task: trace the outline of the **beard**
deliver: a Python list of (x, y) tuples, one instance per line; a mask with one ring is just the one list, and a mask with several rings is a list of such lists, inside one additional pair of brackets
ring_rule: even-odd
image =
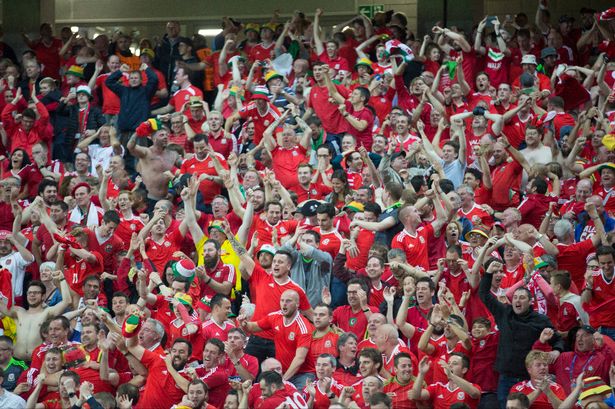
[(174, 359), (172, 363), (173, 368), (177, 371), (183, 370), (186, 364), (186, 361), (182, 360)]
[(215, 267), (218, 263), (219, 259), (217, 258), (204, 258), (204, 265), (209, 269), (211, 269)]

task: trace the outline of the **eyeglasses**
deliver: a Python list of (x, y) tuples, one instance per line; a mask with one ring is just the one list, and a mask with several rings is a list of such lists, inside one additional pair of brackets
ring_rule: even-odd
[(600, 266), (598, 265), (592, 265), (588, 264), (587, 267), (587, 269), (596, 270), (594, 271), (600, 270)]

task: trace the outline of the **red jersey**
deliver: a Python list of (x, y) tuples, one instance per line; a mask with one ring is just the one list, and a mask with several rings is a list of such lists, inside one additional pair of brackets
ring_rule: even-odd
[(300, 145), (295, 145), (293, 148), (287, 149), (280, 146), (276, 146), (271, 153), (271, 155), (273, 162), (272, 167), (276, 177), (284, 187), (291, 189), (299, 184), (297, 177), (297, 170), (300, 164), (307, 162), (306, 149)]
[[(139, 409), (167, 409), (182, 400), (184, 393), (177, 385), (174, 379), (168, 372), (164, 360), (164, 356), (145, 350), (142, 357), (141, 362), (148, 370), (148, 374), (143, 392), (136, 407)], [(190, 376), (182, 369), (179, 374), (190, 381)]]
[[(433, 409), (448, 409), (455, 403), (466, 403), (471, 409), (476, 409), (480, 399), (474, 399), (470, 397), (470, 395), (457, 386), (452, 389), (450, 383), (443, 384), (438, 382), (430, 385), (427, 388), (433, 405)], [(472, 385), (480, 390), (479, 386), (475, 384)]]
[(410, 350), (410, 349), (398, 343), (391, 353), (389, 357), (383, 354), (383, 368), (387, 371), (393, 376), (397, 375), (396, 374), (394, 362), (394, 357), (401, 353), (406, 353), (410, 355), (412, 364), (413, 372), (416, 372), (416, 368), (418, 368), (418, 361), (415, 355)]
[(128, 250), (133, 233), (137, 234), (143, 229), (144, 225), (140, 217), (134, 215), (130, 218), (125, 218), (120, 212), (120, 223), (117, 228), (115, 232), (115, 236), (123, 242), (123, 250)]
[(97, 258), (91, 263), (83, 259), (74, 259), (68, 255), (65, 256), (65, 265), (64, 276), (70, 288), (82, 297), (83, 297), (83, 284), (86, 277), (90, 275), (100, 275), (104, 270), (104, 263), (102, 255), (95, 251), (89, 251)]
[(102, 110), (103, 114), (114, 115), (119, 114), (120, 110), (120, 100), (119, 96), (109, 89), (105, 82), (111, 73), (106, 73), (98, 76), (95, 83), (96, 88), (100, 88), (102, 91)]
[[(333, 313), (333, 324), (338, 326), (343, 332), (352, 332), (361, 340), (365, 334), (367, 327), (367, 320), (364, 312), (360, 309), (355, 313), (349, 305), (344, 305), (336, 308)], [(368, 305), (368, 307), (373, 314), (379, 312), (378, 308)]]
[(500, 84), (505, 83), (509, 83), (508, 75), (510, 63), (510, 57), (507, 56), (497, 48), (487, 47), (485, 58), (486, 59), (485, 72), (488, 76), (490, 80), (490, 84), (497, 89)]
[[(511, 392), (520, 392), (526, 395), (530, 394), (536, 390), (531, 381), (532, 380), (526, 380), (518, 383), (511, 388)], [(549, 409), (553, 407), (544, 393), (541, 393), (533, 402), (530, 407), (530, 409)], [(551, 382), (549, 387), (552, 392), (558, 399), (563, 400), (565, 399), (567, 395), (564, 390), (560, 385), (556, 383)]]
[(580, 325), (581, 320), (579, 312), (575, 306), (572, 302), (567, 301), (567, 299), (573, 298), (577, 299), (579, 305), (581, 304), (580, 300), (580, 296), (570, 293), (566, 296), (566, 299), (561, 298), (558, 310), (557, 320), (553, 321), (554, 325), (557, 330), (562, 332), (566, 332)]
[(562, 270), (566, 270), (570, 272), (570, 276), (577, 288), (582, 288), (584, 282), (585, 266), (585, 260), (589, 254), (595, 251), (593, 243), (591, 239), (586, 239), (586, 240), (576, 243), (569, 244), (559, 243), (555, 245), (559, 251), (557, 258), (558, 268)]
[[(255, 266), (249, 281), (250, 287), (250, 294), (253, 295), (252, 300), (255, 305), (255, 311), (253, 316), (253, 320), (257, 321), (271, 313), (279, 310), (281, 295), (287, 290), (295, 290), (299, 295), (299, 309), (303, 311), (310, 309), (311, 307), (304, 290), (289, 278), (287, 282), (282, 284), (275, 280), (273, 276), (265, 271), (259, 264), (255, 264)], [(259, 336), (269, 339), (273, 339), (276, 334), (273, 332), (267, 332), (259, 333)]]
[(235, 135), (228, 133), (227, 135), (223, 130), (216, 135), (211, 132), (207, 133), (209, 143), (212, 148), (212, 150), (222, 157), (227, 159), (231, 153), (238, 151), (237, 140)]
[(372, 142), (372, 131), (374, 124), (374, 114), (369, 108), (365, 107), (359, 110), (355, 110), (350, 102), (346, 101), (345, 103), (348, 114), (359, 121), (365, 121), (367, 124), (364, 130), (360, 131), (355, 128), (346, 121), (348, 127), (347, 131), (356, 138), (358, 146), (364, 146), (369, 151), (371, 150)]
[[(183, 162), (180, 171), (183, 174), (190, 174), (197, 175), (206, 174), (212, 176), (217, 176), (218, 174), (215, 168), (212, 158), (208, 155), (202, 160), (200, 160), (195, 156)], [(204, 203), (211, 203), (215, 196), (221, 194), (222, 186), (214, 181), (204, 180), (199, 184), (199, 189), (203, 197)], [(216, 151), (215, 155), (223, 168), (228, 169), (228, 166), (223, 156)]]
[(522, 173), (523, 169), (517, 161), (513, 160), (512, 162), (506, 162), (499, 165), (494, 168), (491, 175), (492, 179), (492, 208), (497, 211), (502, 211), (509, 207), (516, 207), (519, 203), (519, 193)]
[(250, 51), (248, 55), (249, 56), (249, 60), (253, 62), (257, 60), (262, 61), (275, 58), (274, 52), (275, 46), (275, 42), (271, 42), (268, 46), (265, 46), (264, 43), (260, 43), (252, 47), (251, 47)]
[(254, 101), (252, 101), (239, 110), (239, 115), (241, 119), (246, 120), (251, 119), (255, 126), (254, 135), (254, 144), (259, 144), (265, 131), (265, 130), (280, 117), (280, 113), (278, 109), (269, 102), (267, 106), (267, 110), (264, 114), (260, 114)]
[(37, 61), (38, 61), (42, 68), (41, 77), (51, 77), (57, 80), (61, 79), (60, 74), (61, 59), (59, 54), (63, 44), (60, 39), (53, 37), (52, 36), (50, 45), (48, 46), (40, 39), (36, 41), (31, 45), (31, 49), (35, 52)]
[(199, 328), (193, 333), (189, 334), (186, 328), (186, 325), (183, 321), (175, 319), (168, 324), (167, 331), (168, 336), (167, 341), (168, 345), (173, 345), (174, 341), (179, 338), (183, 338), (188, 340), (192, 346), (192, 354), (188, 362), (198, 361), (203, 359), (203, 351), (205, 344), (205, 340), (202, 335), (202, 330), (200, 325), (200, 321), (190, 322)]
[[(231, 283), (234, 288), (236, 281), (236, 273), (235, 266), (228, 264), (223, 264), (220, 259), (218, 263), (214, 268), (210, 269), (205, 266), (205, 272), (207, 276), (221, 284), (227, 282)], [(213, 289), (204, 282), (204, 279), (201, 285), (201, 297), (205, 296), (211, 298), (217, 294)]]
[[(276, 344), (276, 359), (281, 363), (283, 371), (287, 371), (295, 356), (298, 348), (310, 348), (314, 327), (309, 321), (298, 312), (289, 324), (285, 324), (285, 318), (280, 311), (271, 313), (267, 316), (257, 321), (257, 325), (263, 330), (273, 329), (276, 334), (275, 340)], [(297, 371), (298, 374), (303, 373), (309, 373), (314, 371), (314, 363), (309, 353), (308, 353), (303, 364)]]
[(332, 192), (331, 188), (319, 182), (315, 183), (310, 183), (307, 189), (302, 186), (297, 182), (289, 188), (297, 194), (297, 203), (301, 203), (307, 200), (321, 200), (327, 195)]
[(429, 270), (428, 249), (428, 242), (434, 239), (434, 230), (432, 224), (426, 224), (425, 226), (419, 227), (414, 235), (411, 234), (404, 229), (394, 237), (390, 247), (404, 250), (406, 254), (408, 264), (419, 267), (426, 271)]
[[(318, 380), (313, 380), (312, 385), (316, 391), (312, 408), (315, 409), (328, 409), (331, 404), (330, 400), (324, 390), (321, 388)], [(340, 396), (344, 386), (340, 384), (334, 379), (332, 377), (330, 391), (339, 397)], [(304, 396), (309, 396), (306, 385), (304, 392)]]
[(472, 353), (471, 366), (469, 372), (468, 379), (480, 386), (483, 392), (497, 392), (498, 376), (494, 369), (494, 366), (496, 358), (499, 339), (499, 333), (488, 333), (484, 338), (477, 339), (472, 337)]
[(452, 353), (459, 352), (467, 356), (470, 356), (470, 351), (464, 347), (461, 341), (457, 342), (452, 349), (449, 349), (445, 338), (443, 336), (442, 339), (436, 342), (430, 339), (430, 343), (434, 346), (434, 351), (429, 356), (431, 357), (432, 361), (433, 381), (445, 383), (448, 379), (442, 367), (437, 363), (441, 361), (447, 362)]
[(125, 243), (115, 235), (115, 234), (103, 241), (101, 239), (96, 232), (95, 228), (91, 229), (88, 228), (84, 230), (88, 233), (88, 247), (90, 251), (94, 251), (101, 254), (103, 258), (104, 271), (108, 272), (113, 274), (117, 269), (118, 262), (117, 261), (117, 254), (124, 249)]
[(414, 382), (412, 381), (407, 384), (401, 384), (396, 377), (392, 377), (385, 383), (383, 391), (385, 393), (392, 399), (392, 407), (398, 409), (416, 409), (417, 407), (415, 402), (409, 398), (409, 393), (412, 389)]
[[(327, 133), (336, 134), (345, 133), (347, 129), (347, 122), (339, 111), (337, 105), (329, 101), (330, 95), (327, 87), (315, 85), (311, 88), (309, 96), (308, 106), (313, 109), (316, 115), (321, 121), (323, 127)], [(341, 85), (335, 84), (337, 91), (346, 99), (349, 95), (349, 90)]]
[(318, 60), (327, 64), (331, 68), (337, 71), (343, 70), (344, 71), (350, 71), (349, 64), (347, 60), (339, 55), (338, 54), (335, 58), (331, 58), (326, 51), (324, 51), (318, 55)]
[(493, 217), (478, 204), (474, 203), (471, 209), (466, 213), (461, 207), (458, 211), (458, 216), (467, 218), (471, 222), (473, 226), (483, 225), (489, 229), (492, 227), (493, 221)]
[(201, 324), (201, 334), (205, 342), (212, 338), (216, 338), (224, 342), (228, 340), (228, 334), (231, 329), (236, 328), (235, 324), (232, 321), (228, 320), (225, 321), (222, 326), (216, 323), (213, 319), (209, 319)]
[(253, 225), (254, 231), (258, 232), (258, 240), (260, 247), (264, 244), (272, 244), (272, 233), (274, 229), (277, 231), (278, 239), (279, 241), (284, 237), (294, 233), (298, 224), (297, 220), (280, 220), (274, 227), (266, 220), (259, 218), (255, 218)]
[[(288, 404), (290, 408), (307, 408), (307, 404), (301, 393), (296, 388), (291, 382), (284, 381), (284, 385), (286, 396), (286, 400), (282, 401)], [(276, 408), (275, 403), (270, 406), (262, 406), (265, 399), (262, 395), (262, 391), (259, 384), (257, 382), (248, 394), (248, 408), (255, 408), (260, 407), (265, 409)]]
[(203, 94), (201, 90), (190, 84), (188, 87), (177, 90), (172, 96), (169, 101), (169, 104), (175, 108), (173, 109), (177, 112), (181, 111), (185, 104), (190, 101), (190, 97), (198, 97), (203, 98)]
[(615, 322), (615, 283), (613, 277), (609, 280), (605, 277), (604, 272), (600, 271), (592, 273), (593, 279), (593, 288), (592, 299), (587, 303), (583, 303), (583, 307), (589, 316), (590, 325), (597, 329), (602, 326), (609, 327), (613, 327)]
[(168, 229), (161, 242), (157, 242), (151, 237), (146, 238), (145, 245), (147, 255), (158, 271), (162, 272), (167, 262), (173, 258), (172, 256), (174, 252), (180, 250), (183, 237), (178, 229)]
[(314, 363), (317, 359), (321, 354), (330, 354), (336, 357), (338, 356), (337, 346), (337, 342), (339, 338), (339, 334), (334, 331), (333, 329), (329, 328), (328, 332), (323, 336), (317, 338), (314, 336), (315, 332), (312, 335), (312, 341), (310, 349), (310, 354), (312, 357)]
[(219, 408), (223, 406), (227, 394), (231, 387), (228, 380), (229, 375), (234, 375), (234, 372), (228, 374), (224, 367), (219, 365), (211, 369), (204, 368), (202, 365), (194, 369), (197, 375), (208, 387), (209, 391), (209, 396), (208, 403)]
[(321, 238), (319, 248), (319, 250), (324, 251), (330, 254), (334, 260), (339, 251), (343, 238), (339, 232), (335, 229), (327, 233), (323, 233), (320, 227), (315, 227), (313, 230), (319, 233)]

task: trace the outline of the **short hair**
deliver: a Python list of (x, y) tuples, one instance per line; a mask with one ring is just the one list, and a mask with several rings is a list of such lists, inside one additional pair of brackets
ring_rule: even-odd
[(216, 338), (210, 338), (207, 342), (206, 344), (211, 344), (215, 346), (219, 349), (219, 354), (224, 353), (225, 349), (225, 347), (224, 343), (220, 340)]
[(367, 293), (369, 298), (369, 287), (367, 283), (364, 279), (357, 277), (355, 277), (350, 279), (347, 283), (347, 287), (353, 284), (357, 284), (358, 285)]
[(134, 406), (138, 401), (140, 396), (139, 389), (138, 387), (129, 383), (126, 383), (119, 386), (118, 387), (116, 392), (119, 396), (126, 395), (132, 400)]
[(450, 192), (456, 190), (452, 181), (448, 179), (440, 179), (438, 183), (440, 188), (444, 194), (448, 194)]
[(98, 282), (100, 286), (101, 282), (100, 277), (94, 274), (92, 274), (85, 277), (83, 284), (83, 286), (89, 282), (94, 281)]
[(525, 360), (525, 364), (527, 368), (533, 361), (537, 360), (541, 360), (547, 362), (549, 361), (549, 357), (547, 353), (543, 351), (537, 350), (531, 350), (526, 356)]
[(477, 169), (473, 168), (466, 168), (465, 173), (469, 173), (473, 175), (477, 180), (482, 181), (482, 177), (483, 175), (481, 171)]
[(360, 86), (360, 87), (355, 88), (355, 90), (359, 91), (364, 101), (362, 102), (366, 103), (368, 102), (371, 96), (371, 94), (369, 90), (365, 87)]
[(407, 257), (405, 251), (402, 249), (397, 248), (393, 248), (393, 249), (388, 250), (387, 256), (390, 261), (393, 258), (399, 258), (405, 260), (403, 261), (407, 261)]
[(397, 201), (401, 199), (404, 190), (402, 185), (398, 183), (394, 182), (390, 182), (385, 184), (385, 189), (391, 197), (393, 200)]
[(548, 188), (548, 184), (544, 178), (537, 177), (532, 180), (532, 186), (536, 188), (536, 192), (543, 195), (547, 192)]
[(75, 372), (71, 370), (66, 370), (61, 373), (60, 378), (72, 378), (76, 385), (79, 385), (80, 381), (80, 379), (79, 375)]
[(69, 208), (68, 204), (65, 202), (60, 200), (56, 200), (55, 202), (50, 205), (60, 207), (60, 209), (64, 212), (68, 212)]
[(382, 353), (377, 350), (378, 349), (372, 348), (363, 348), (358, 355), (358, 357), (364, 357), (369, 359), (373, 362), (378, 365), (378, 370), (382, 369), (383, 363)]
[(379, 404), (383, 404), (388, 408), (392, 408), (392, 400), (390, 396), (383, 392), (377, 392), (375, 393), (370, 395), (369, 398), (369, 404), (370, 406), (374, 406)]
[(467, 355), (460, 352), (454, 352), (450, 354), (449, 357), (454, 356), (460, 357), (462, 361), (462, 367), (465, 368), (469, 368), (470, 366), (470, 360), (468, 356)]
[(44, 295), (46, 291), (46, 288), (44, 283), (38, 280), (32, 280), (34, 281), (30, 281), (26, 288), (26, 293), (29, 288), (35, 286), (35, 287), (39, 287)]
[(337, 364), (337, 359), (332, 355), (328, 353), (323, 353), (318, 356), (317, 359), (320, 358), (324, 358), (328, 359), (330, 363), (333, 368), (336, 368)]
[(564, 103), (564, 99), (562, 97), (558, 96), (553, 96), (549, 98), (548, 103), (556, 107), (561, 108), (563, 109), (565, 105)]
[[(381, 209), (380, 205), (374, 202), (369, 202), (364, 205), (364, 212), (371, 212), (378, 216), (382, 213), (382, 209)], [(371, 192), (371, 188), (367, 191)]]
[(209, 389), (208, 385), (198, 378), (194, 378), (196, 379), (192, 379), (189, 384), (188, 387), (195, 385), (199, 385), (203, 387), (204, 391), (208, 393)]
[(433, 281), (430, 277), (422, 277), (416, 280), (416, 285), (417, 285), (422, 282), (424, 282), (428, 284), (430, 289), (430, 291), (435, 291), (436, 287), (434, 282)]
[(487, 318), (483, 316), (479, 317), (478, 317), (472, 321), (472, 325), (477, 324), (485, 326), (485, 327), (490, 329), (491, 327), (491, 321)]
[(260, 379), (260, 380), (264, 381), (267, 385), (274, 385), (278, 387), (279, 388), (283, 387), (283, 381), (282, 374), (281, 376), (278, 372), (272, 371), (266, 371), (261, 374)]
[(104, 213), (103, 218), (103, 222), (108, 223), (112, 222), (119, 226), (120, 222), (120, 218), (118, 214), (115, 210), (109, 210)]
[(117, 291), (112, 294), (112, 299), (117, 297), (124, 298), (128, 303), (129, 301), (129, 296), (125, 293), (121, 291)]
[(55, 181), (48, 179), (43, 179), (40, 183), (38, 187), (38, 195), (42, 195), (47, 187), (54, 187), (58, 190), (58, 185)]
[(180, 337), (175, 339), (172, 345), (174, 346), (178, 343), (183, 343), (188, 345), (188, 356), (191, 356), (192, 354), (192, 346), (191, 342), (188, 339)]
[(595, 255), (596, 253), (596, 258), (599, 258), (599, 256), (607, 255), (611, 255), (615, 261), (615, 249), (611, 246), (599, 246), (596, 250)]
[(394, 356), (394, 365), (396, 368), (398, 364), (400, 359), (405, 358), (410, 359), (412, 362), (412, 357), (406, 352), (401, 352)]
[(65, 317), (61, 315), (53, 317), (50, 321), (50, 323), (54, 321), (60, 321), (64, 330), (70, 330), (70, 321)]
[(267, 201), (264, 207), (265, 211), (268, 211), (270, 206), (274, 205), (280, 207), (280, 209), (284, 209), (283, 208), (282, 204), (278, 201)]
[(155, 334), (159, 335), (161, 339), (165, 334), (165, 329), (162, 323), (159, 321), (153, 318), (149, 318), (144, 322), (147, 323), (151, 323), (154, 327), (154, 331), (157, 333)]
[(339, 353), (340, 348), (345, 345), (348, 341), (350, 339), (354, 339), (358, 344), (358, 338), (355, 333), (349, 332), (345, 332), (340, 335), (337, 342), (337, 349)]
[(384, 267), (386, 262), (382, 257), (375, 255), (371, 255), (373, 256), (369, 256), (367, 260), (376, 259), (381, 267)]
[(238, 333), (245, 342), (247, 340), (247, 336), (246, 334), (241, 328), (235, 327), (236, 328), (231, 328), (228, 332), (228, 334), (234, 333)]
[(109, 392), (98, 392), (93, 395), (94, 397), (104, 409), (114, 409), (116, 406), (116, 401), (114, 395)]
[(225, 295), (218, 293), (219, 294), (215, 294), (211, 299), (210, 304), (210, 306), (212, 310), (214, 306), (222, 306), (223, 301), (226, 299), (228, 300), (228, 296), (227, 298)]
[(332, 316), (333, 314), (333, 308), (329, 305), (322, 302), (321, 302), (314, 306), (314, 309), (321, 307), (325, 307), (327, 310), (329, 315)]
[(312, 235), (316, 243), (320, 243), (321, 237), (321, 235), (316, 231), (312, 230), (308, 230), (303, 234), (308, 235)]
[(212, 239), (208, 239), (204, 242), (203, 246), (207, 245), (208, 244), (213, 244), (217, 251), (219, 252), (221, 248), (220, 244), (216, 241)]
[(333, 204), (331, 203), (324, 203), (319, 205), (316, 209), (316, 213), (319, 214), (327, 214), (332, 219), (335, 215), (335, 208)]
[(444, 142), (443, 146), (449, 146), (453, 148), (455, 152), (455, 153), (459, 153), (459, 143), (458, 143), (455, 141), (451, 140)]
[(507, 397), (507, 401), (519, 401), (523, 409), (529, 409), (530, 405), (530, 403), (529, 399), (527, 395), (521, 392), (512, 392), (514, 393), (510, 393)]
[(562, 219), (556, 222), (553, 228), (554, 235), (560, 240), (564, 238), (570, 234), (573, 230), (573, 226), (572, 225), (568, 220)]
[(294, 263), (295, 259), (291, 251), (283, 248), (276, 251), (276, 255), (283, 255), (287, 257), (291, 265)]
[(557, 284), (561, 285), (564, 290), (569, 290), (571, 285), (571, 280), (570, 273), (567, 271), (556, 271), (551, 273), (550, 278), (551, 282), (551, 286)]

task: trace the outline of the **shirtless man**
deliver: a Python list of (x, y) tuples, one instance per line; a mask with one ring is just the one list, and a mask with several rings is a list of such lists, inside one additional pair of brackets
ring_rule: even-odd
[(170, 177), (170, 171), (176, 163), (178, 156), (176, 152), (166, 149), (168, 143), (169, 131), (165, 128), (161, 128), (152, 134), (153, 145), (148, 148), (137, 145), (137, 134), (133, 134), (127, 144), (127, 147), (130, 153), (139, 159), (137, 169), (141, 175), (146, 188), (148, 192), (148, 202), (149, 206), (148, 210), (152, 210), (156, 202), (167, 197), (168, 189), (168, 184)]
[(56, 285), (60, 287), (62, 297), (62, 301), (52, 307), (47, 307), (43, 302), (46, 289), (44, 284), (39, 281), (31, 281), (26, 291), (27, 300), (30, 307), (27, 310), (21, 307), (13, 305), (10, 309), (7, 308), (6, 299), (3, 298), (0, 304), (0, 314), (10, 316), (16, 323), (16, 334), (19, 342), (15, 343), (14, 354), (18, 359), (30, 361), (34, 349), (44, 341), (40, 337), (40, 327), (43, 322), (52, 317), (62, 314), (71, 303), (71, 295), (69, 287), (61, 271), (53, 271), (52, 277)]

